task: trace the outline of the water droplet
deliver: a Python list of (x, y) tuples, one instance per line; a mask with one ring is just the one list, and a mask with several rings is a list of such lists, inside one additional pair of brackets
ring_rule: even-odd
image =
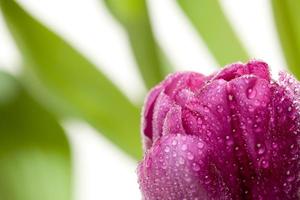
[(179, 164), (183, 165), (185, 162), (184, 158), (180, 157), (179, 160)]
[(204, 112), (208, 112), (207, 113), (209, 112), (209, 108), (205, 106), (204, 107)]
[(269, 166), (269, 162), (265, 160), (261, 160), (263, 161), (261, 163), (263, 168), (268, 168)]
[(175, 152), (173, 152), (172, 156), (175, 157), (177, 156), (177, 153)]
[(261, 104), (261, 102), (256, 99), (254, 102), (254, 103), (256, 106), (260, 106)]
[(192, 165), (192, 169), (195, 171), (199, 171), (200, 170), (200, 166), (196, 163), (193, 163)]
[(204, 147), (204, 143), (200, 141), (197, 143), (197, 147), (201, 149)]
[(273, 142), (272, 145), (272, 146), (275, 150), (278, 146), (277, 143)]
[(259, 143), (256, 145), (259, 149), (261, 146), (261, 144)]
[(186, 151), (187, 149), (187, 145), (185, 144), (184, 143), (181, 147), (182, 152), (183, 151)]
[(193, 154), (190, 152), (187, 153), (187, 157), (189, 160), (193, 160), (194, 158)]
[(287, 185), (287, 183), (284, 183), (283, 186), (286, 187)]
[(262, 129), (259, 127), (257, 127), (254, 131), (257, 133), (262, 132)]
[(249, 105), (248, 109), (250, 111), (248, 112), (253, 112), (254, 110), (253, 106)]
[(204, 122), (200, 119), (202, 118), (198, 118), (197, 120), (197, 124), (200, 125)]
[(166, 153), (170, 152), (170, 147), (168, 146), (166, 146), (164, 150)]
[(191, 182), (192, 179), (191, 178), (189, 175), (190, 174), (185, 174), (185, 178), (186, 182)]
[(291, 182), (295, 180), (295, 176), (293, 174), (289, 174), (287, 180), (289, 182)]
[(228, 95), (229, 102), (230, 101), (234, 100), (233, 99), (233, 95), (229, 94), (231, 95)]
[(219, 113), (223, 112), (223, 107), (220, 105), (217, 106), (217, 110)]
[(295, 176), (291, 176), (289, 177), (288, 177), (287, 181), (290, 182), (294, 181), (295, 180)]
[(226, 142), (227, 145), (230, 146), (234, 144), (233, 140), (232, 139), (228, 139)]
[(265, 151), (265, 147), (261, 144), (259, 143), (255, 146), (259, 149), (257, 151), (259, 155), (263, 154)]
[(255, 98), (255, 97), (257, 93), (255, 89), (253, 89), (249, 88), (247, 92), (247, 95), (249, 99), (251, 99)]
[(167, 167), (166, 163), (163, 163), (162, 165), (162, 169), (167, 169)]
[(172, 142), (172, 145), (175, 146), (176, 146), (178, 142), (176, 142), (178, 141), (174, 139)]
[(211, 181), (208, 176), (205, 176), (205, 180), (204, 181), (206, 185), (207, 183), (207, 185), (211, 183)]
[(291, 85), (294, 81), (294, 79), (293, 78), (289, 78), (288, 81)]

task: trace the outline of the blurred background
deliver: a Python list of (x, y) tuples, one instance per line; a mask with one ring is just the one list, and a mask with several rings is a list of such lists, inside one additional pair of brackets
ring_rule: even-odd
[(147, 0), (59, 0), (20, 0), (16, 2), (11, 0), (0, 0), (1, 13), (0, 18), (0, 103), (0, 200), (52, 200), (141, 199), (137, 181), (136, 171), (137, 162), (142, 159), (142, 145), (139, 132), (140, 114), (143, 100), (147, 91), (172, 71), (190, 70), (208, 74), (229, 63), (239, 61), (244, 62), (251, 58), (262, 59), (268, 63), (275, 79), (280, 70), (289, 70), (299, 78), (300, 50), (300, 2), (291, 0), (284, 1), (256, 0)]

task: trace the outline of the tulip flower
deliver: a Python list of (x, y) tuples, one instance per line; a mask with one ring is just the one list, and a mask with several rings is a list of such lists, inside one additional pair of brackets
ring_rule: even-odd
[(272, 79), (267, 64), (261, 61), (252, 60), (245, 64), (237, 63), (229, 65), (217, 73), (210, 76), (206, 76), (193, 72), (181, 72), (172, 74), (150, 91), (144, 105), (142, 124), (142, 134), (144, 141), (145, 155), (137, 170), (141, 192), (145, 200), (240, 200), (252, 199), (257, 200), (277, 200), (300, 199), (300, 149), (300, 83), (292, 76), (286, 73), (280, 73), (278, 82)]

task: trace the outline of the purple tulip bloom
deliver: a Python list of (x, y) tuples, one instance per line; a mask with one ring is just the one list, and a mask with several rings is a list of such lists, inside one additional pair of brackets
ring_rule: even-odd
[(144, 200), (222, 200), (232, 199), (237, 200), (245, 199), (262, 200), (277, 200), (300, 199), (300, 106), (300, 83), (290, 75), (281, 73), (278, 81), (271, 80), (267, 63), (259, 61), (251, 61), (246, 64), (239, 63), (231, 64), (216, 74), (207, 76), (192, 72), (183, 72), (172, 74), (161, 83), (151, 90), (146, 100), (143, 115), (142, 129), (144, 142), (145, 157), (138, 167), (139, 182)]

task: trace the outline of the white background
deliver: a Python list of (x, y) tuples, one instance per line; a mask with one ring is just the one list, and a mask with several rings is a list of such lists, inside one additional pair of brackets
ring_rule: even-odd
[[(125, 93), (134, 102), (145, 94), (145, 89), (142, 85), (142, 81), (136, 69), (136, 65), (129, 47), (125, 33), (118, 23), (113, 19), (105, 8), (101, 0), (20, 0), (19, 2), (30, 12), (53, 30), (58, 33), (79, 50), (107, 74)], [(75, 200), (96, 200), (103, 199), (114, 200), (121, 199), (136, 200), (141, 199), (135, 171), (136, 163), (121, 152), (86, 123), (75, 121), (67, 121), (62, 123), (68, 132), (75, 154), (74, 158), (75, 172)], [(148, 0), (149, 8), (155, 34), (158, 40), (175, 66), (177, 70), (193, 70), (206, 74), (216, 70), (218, 65), (186, 18), (181, 12), (174, 0)], [(236, 32), (241, 38), (253, 58), (263, 59), (270, 64), (274, 76), (285, 67), (272, 16), (271, 7), (268, 0), (222, 0), (222, 5)], [(13, 73), (18, 73), (20, 61), (20, 56), (5, 26), (1, 15), (0, 20), (0, 67)]]

